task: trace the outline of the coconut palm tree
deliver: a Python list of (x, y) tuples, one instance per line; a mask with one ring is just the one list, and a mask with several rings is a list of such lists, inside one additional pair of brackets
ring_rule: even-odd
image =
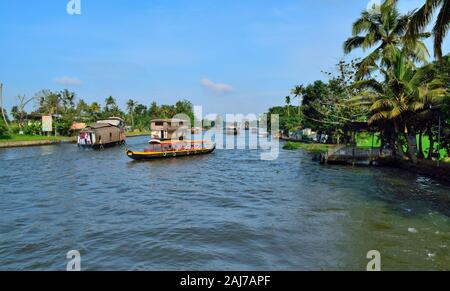
[(74, 92), (70, 92), (69, 90), (65, 89), (60, 93), (64, 109), (64, 111), (66, 114), (69, 108), (73, 108), (75, 105), (75, 98), (76, 96)]
[(296, 99), (297, 97), (299, 102), (298, 111), (298, 115), (301, 115), (301, 108), (303, 95), (306, 93), (306, 90), (304, 86), (303, 85), (299, 85), (297, 86), (296, 86), (292, 89), (291, 94), (295, 96)]
[(368, 76), (379, 67), (379, 64), (384, 65), (386, 60), (395, 48), (404, 47), (408, 48), (407, 52), (410, 56), (412, 61), (426, 63), (429, 55), (427, 48), (422, 39), (429, 37), (429, 34), (423, 33), (414, 34), (407, 42), (404, 37), (411, 15), (401, 15), (397, 9), (395, 0), (386, 0), (377, 9), (373, 9), (369, 11), (363, 11), (360, 18), (356, 20), (353, 24), (352, 36), (345, 41), (344, 46), (344, 52), (347, 54), (356, 49), (361, 49), (365, 51), (369, 49), (374, 48), (358, 65), (358, 69), (356, 75), (356, 79), (360, 80)]
[(358, 98), (362, 101), (360, 104), (368, 104), (370, 107), (371, 116), (368, 123), (379, 123), (386, 124), (392, 123), (396, 134), (404, 134), (408, 145), (408, 156), (413, 162), (417, 162), (416, 151), (416, 131), (415, 124), (418, 114), (431, 109), (432, 105), (440, 104), (448, 97), (448, 93), (442, 82), (436, 78), (437, 74), (433, 66), (429, 65), (417, 69), (407, 60), (408, 56), (407, 52), (403, 51), (396, 51), (391, 57), (389, 70), (383, 71), (385, 78), (384, 82), (380, 82), (374, 79), (358, 81), (355, 85), (360, 88), (366, 88)]
[(100, 113), (101, 107), (97, 102), (93, 102), (89, 107), (90, 114), (92, 119), (94, 120), (98, 119), (98, 114)]
[(291, 98), (290, 96), (286, 96), (285, 99), (285, 100), (287, 107), (287, 115), (290, 116), (290, 112)]
[(105, 101), (105, 110), (109, 112), (109, 111), (113, 111), (117, 106), (117, 104), (115, 98), (111, 96), (109, 96)]
[[(436, 21), (432, 31), (434, 39), (434, 53), (436, 58), (441, 59), (443, 55), (442, 51), (442, 47), (443, 41), (448, 31), (450, 24), (450, 0), (426, 0), (423, 6), (417, 10), (415, 12), (412, 16), (408, 27), (407, 34), (409, 36), (413, 36), (418, 34), (422, 32), (425, 28), (431, 21), (435, 12), (439, 10)], [(398, 2), (398, 0), (390, 0), (393, 2)]]
[(4, 122), (7, 128), (9, 129), (9, 125), (7, 121), (6, 114), (5, 116), (5, 111), (3, 107), (3, 83), (0, 83), (0, 108)]
[(134, 128), (134, 112), (136, 105), (137, 107), (137, 102), (131, 99), (129, 100), (128, 100), (126, 105), (127, 107), (127, 109), (131, 117), (132, 125), (133, 130)]

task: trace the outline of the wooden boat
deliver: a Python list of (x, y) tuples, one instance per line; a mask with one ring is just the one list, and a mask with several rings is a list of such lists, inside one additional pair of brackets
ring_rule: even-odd
[(150, 146), (142, 152), (136, 152), (131, 150), (127, 150), (126, 153), (129, 158), (136, 160), (151, 160), (167, 158), (185, 157), (190, 156), (209, 154), (215, 151), (216, 145), (212, 143), (204, 141), (169, 141), (151, 140), (149, 143)]

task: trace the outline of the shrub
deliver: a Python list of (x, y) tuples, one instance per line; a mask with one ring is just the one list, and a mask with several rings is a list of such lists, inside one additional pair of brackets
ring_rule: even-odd
[(0, 137), (6, 138), (4, 137), (9, 137), (9, 132), (7, 127), (2, 120), (1, 122), (0, 120)]
[(41, 123), (37, 122), (31, 122), (27, 124), (24, 129), (24, 134), (27, 135), (41, 135), (42, 133), (42, 128)]
[(62, 118), (62, 119), (57, 120), (55, 124), (58, 134), (63, 136), (67, 136), (71, 135), (70, 127), (72, 126), (73, 122), (73, 120), (71, 119)]

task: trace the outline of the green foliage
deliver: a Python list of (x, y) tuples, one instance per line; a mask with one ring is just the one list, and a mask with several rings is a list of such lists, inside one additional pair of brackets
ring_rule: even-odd
[(57, 120), (56, 119), (55, 126), (58, 134), (64, 136), (69, 136), (73, 133), (70, 130), (70, 128), (73, 123), (73, 119), (69, 117), (65, 117)]
[(2, 119), (0, 122), (0, 138), (5, 138), (9, 137), (9, 132), (7, 127), (3, 121)]
[(24, 134), (27, 135), (41, 135), (42, 133), (42, 126), (40, 122), (29, 122), (24, 128)]
[(310, 144), (308, 143), (294, 142), (289, 141), (284, 144), (283, 149), (286, 150), (297, 150), (301, 149), (311, 153), (326, 153), (328, 150), (330, 146), (329, 145), (321, 144)]
[[(279, 122), (280, 130), (287, 132), (289, 131), (293, 131), (297, 129), (301, 126), (302, 122), (303, 119), (301, 115), (293, 114), (289, 114), (289, 116), (285, 107), (274, 107), (269, 109), (268, 115), (269, 121), (269, 126), (271, 123), (270, 119), (272, 114), (279, 115)], [(291, 106), (291, 110), (296, 107)]]

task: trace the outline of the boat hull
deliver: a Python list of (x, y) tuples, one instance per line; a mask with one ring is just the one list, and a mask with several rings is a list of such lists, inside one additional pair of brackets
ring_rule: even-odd
[(178, 151), (172, 152), (156, 153), (136, 152), (129, 150), (126, 153), (128, 157), (134, 160), (140, 161), (145, 160), (152, 160), (163, 159), (174, 158), (185, 157), (210, 154), (215, 151), (215, 147), (211, 149), (193, 150)]
[(126, 142), (124, 139), (123, 141), (113, 142), (105, 144), (93, 144), (95, 145), (78, 144), (78, 147), (88, 149), (100, 150), (101, 149), (124, 145)]

